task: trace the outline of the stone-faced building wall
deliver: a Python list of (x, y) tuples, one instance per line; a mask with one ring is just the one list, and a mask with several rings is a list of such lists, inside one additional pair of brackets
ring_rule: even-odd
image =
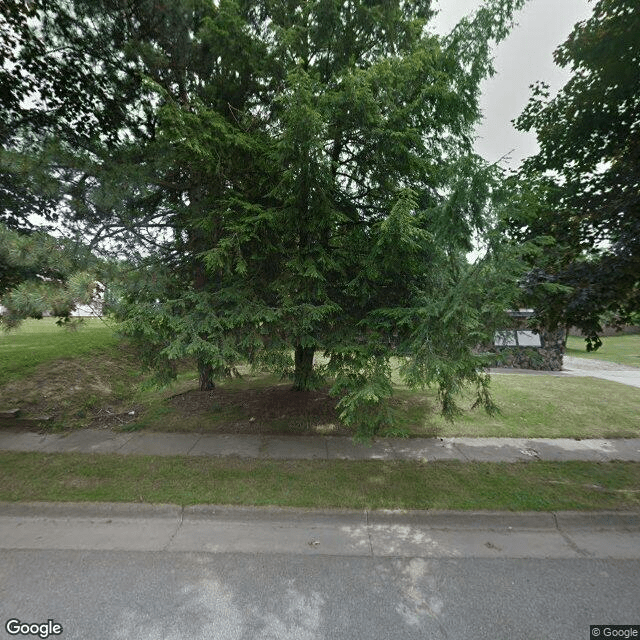
[(541, 347), (525, 346), (493, 346), (491, 352), (495, 353), (501, 357), (499, 366), (520, 369), (560, 371), (563, 365), (563, 357), (566, 345), (566, 331), (563, 327), (553, 331), (549, 331), (542, 329), (538, 330), (540, 337)]
[[(519, 369), (544, 370), (557, 371), (561, 370), (563, 365), (563, 357), (566, 346), (566, 330), (563, 326), (553, 330), (547, 330), (539, 327), (536, 332), (540, 340), (540, 346), (523, 346), (512, 344), (505, 345), (503, 340), (496, 340), (496, 343), (483, 351), (497, 354), (499, 358), (498, 366)], [(512, 333), (527, 330), (527, 320), (533, 315), (533, 311), (525, 310), (510, 313), (513, 320)]]

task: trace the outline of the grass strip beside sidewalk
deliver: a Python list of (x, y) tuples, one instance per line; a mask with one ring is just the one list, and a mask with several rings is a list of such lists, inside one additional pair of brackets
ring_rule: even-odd
[(0, 501), (68, 501), (169, 503), (184, 505), (202, 504), (265, 505), (305, 508), (505, 510), (512, 511), (597, 510), (605, 509), (634, 510), (640, 508), (640, 463), (545, 462), (499, 463), (348, 461), (268, 461), (233, 458), (214, 459), (179, 456), (168, 457), (83, 454), (53, 454), (1, 452), (0, 457)]

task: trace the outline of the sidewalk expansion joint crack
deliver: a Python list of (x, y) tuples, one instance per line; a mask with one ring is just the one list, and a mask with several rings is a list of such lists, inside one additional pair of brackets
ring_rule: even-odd
[(125, 434), (129, 436), (123, 441), (121, 445), (114, 450), (114, 454), (119, 452), (131, 441), (135, 434), (136, 433), (130, 432), (129, 434)]
[(201, 433), (199, 436), (193, 444), (188, 450), (185, 455), (190, 455), (192, 450), (193, 450), (203, 437)]
[(461, 455), (465, 462), (471, 462), (473, 461), (470, 457), (465, 454), (464, 450), (460, 448), (458, 443), (456, 442), (452, 442), (452, 448), (453, 448)]
[(260, 444), (258, 448), (258, 453), (256, 457), (261, 458), (270, 457), (266, 455), (266, 451), (268, 447), (269, 442), (267, 437), (263, 436), (261, 436)]

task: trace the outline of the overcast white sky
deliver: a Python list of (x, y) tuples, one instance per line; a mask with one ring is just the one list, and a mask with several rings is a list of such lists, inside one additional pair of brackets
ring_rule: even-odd
[[(591, 15), (593, 3), (588, 0), (528, 0), (528, 4), (516, 16), (517, 23), (508, 38), (495, 49), (495, 61), (496, 75), (484, 83), (481, 103), (484, 115), (484, 121), (477, 131), (476, 150), (490, 162), (495, 162), (506, 154), (510, 155), (510, 161), (503, 161), (503, 165), (516, 168), (522, 159), (537, 152), (537, 146), (534, 134), (520, 133), (509, 123), (520, 114), (525, 106), (531, 93), (529, 86), (540, 79), (549, 83), (553, 93), (562, 87), (569, 77), (569, 72), (554, 65), (552, 54), (555, 48), (566, 40), (574, 24), (585, 19)], [(472, 12), (482, 4), (482, 0), (436, 0), (435, 4), (440, 12), (433, 23), (440, 34), (450, 31), (460, 18)]]

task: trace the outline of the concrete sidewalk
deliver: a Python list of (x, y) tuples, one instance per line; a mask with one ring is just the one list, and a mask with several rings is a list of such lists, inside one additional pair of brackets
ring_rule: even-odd
[(102, 429), (85, 429), (64, 434), (43, 434), (30, 432), (0, 431), (0, 450), (14, 451), (98, 453), (115, 453), (125, 455), (143, 455), (238, 456), (244, 458), (271, 459), (380, 460), (433, 461), (442, 460), (510, 462), (541, 460), (550, 461), (580, 460), (602, 462), (615, 460), (640, 462), (640, 439), (595, 439), (575, 440), (571, 439), (479, 438), (420, 438), (404, 439), (380, 438), (369, 444), (354, 443), (350, 438), (325, 436), (262, 436), (258, 435), (154, 433), (150, 432), (125, 433)]
[(640, 513), (634, 512), (469, 512), (308, 510), (275, 508), (158, 505), (117, 503), (0, 503), (0, 549), (50, 549), (175, 552), (231, 553), (428, 558), (599, 558), (640, 559)]

